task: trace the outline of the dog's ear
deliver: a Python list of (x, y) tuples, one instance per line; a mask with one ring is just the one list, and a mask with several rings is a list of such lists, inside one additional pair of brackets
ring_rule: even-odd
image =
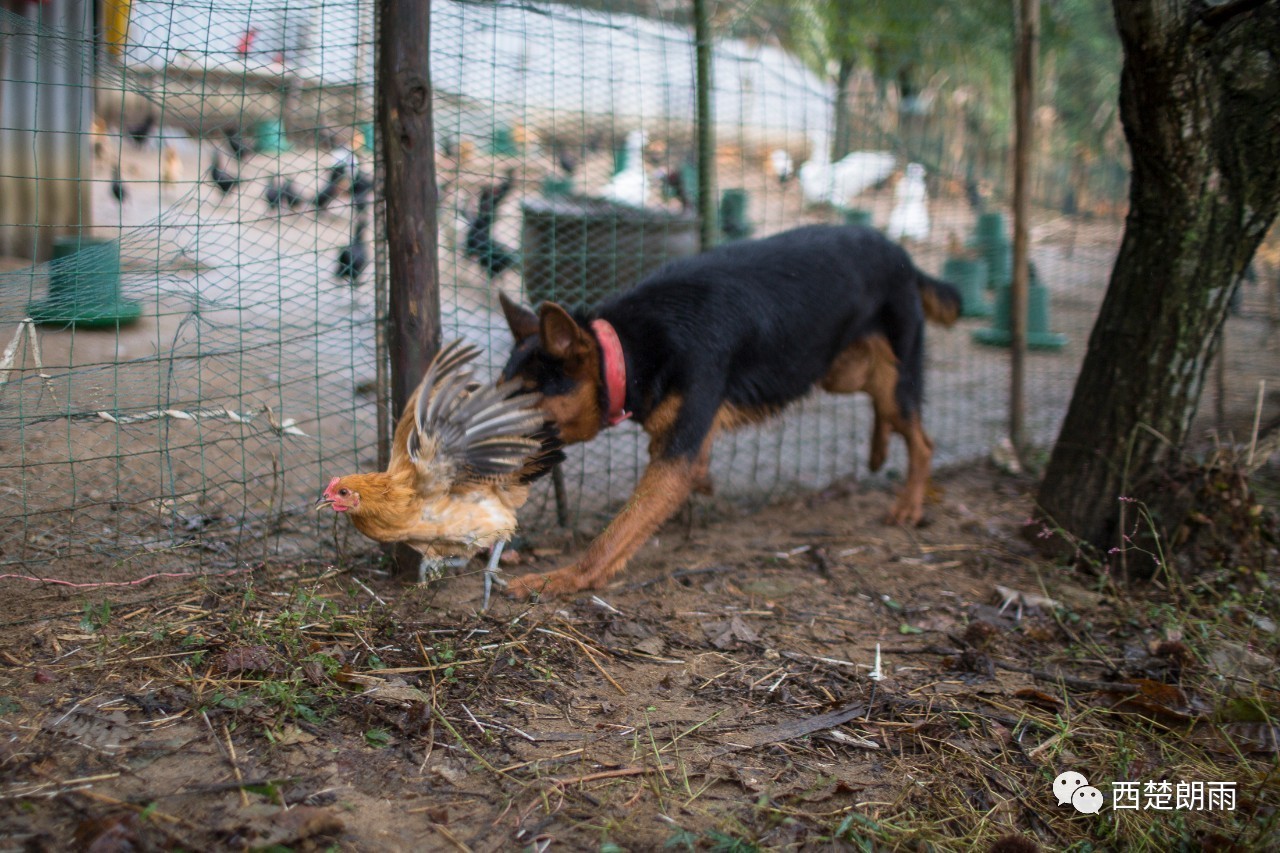
[(502, 310), (516, 343), (520, 342), (540, 332), (539, 317), (531, 310), (519, 304), (500, 291), (499, 300)]
[(543, 347), (550, 356), (567, 361), (576, 361), (587, 357), (590, 352), (590, 338), (565, 309), (553, 302), (545, 302), (540, 309), (540, 334)]

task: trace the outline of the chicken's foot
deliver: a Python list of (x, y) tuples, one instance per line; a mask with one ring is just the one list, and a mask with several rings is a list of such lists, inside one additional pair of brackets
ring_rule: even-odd
[(497, 574), (500, 559), (505, 546), (505, 541), (499, 541), (491, 548), (489, 560), (484, 571), (484, 590), (482, 606), (482, 611), (487, 611), (489, 605), (492, 586)]
[(418, 566), (418, 583), (423, 584), (441, 578), (448, 569), (463, 567), (469, 559), (462, 557), (433, 557), (423, 556)]

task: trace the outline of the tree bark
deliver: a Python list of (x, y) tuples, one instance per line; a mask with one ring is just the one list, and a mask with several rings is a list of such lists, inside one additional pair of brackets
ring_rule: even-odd
[[(391, 369), (392, 425), (424, 374), (430, 358), (440, 347), (440, 311), (438, 277), (436, 212), (437, 206), (431, 85), (429, 69), (430, 4), (406, 0), (381, 0), (379, 9), (377, 109), (384, 154), (387, 244), (390, 273), (387, 339)], [(403, 545), (395, 550), (396, 567), (400, 573), (415, 573), (420, 556)]]
[(1125, 57), (1120, 90), (1120, 114), (1133, 161), (1129, 208), (1123, 240), (1073, 397), (1038, 496), (1043, 517), (1084, 542), (1104, 549), (1118, 543), (1121, 496), (1143, 499), (1143, 490), (1185, 445), (1231, 293), (1280, 207), (1280, 20), (1280, 0), (1238, 0), (1210, 7), (1206, 2), (1170, 3), (1159, 0), (1112, 0)]

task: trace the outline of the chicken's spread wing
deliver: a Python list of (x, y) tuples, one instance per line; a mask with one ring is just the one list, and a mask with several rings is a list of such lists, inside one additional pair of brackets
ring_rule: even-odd
[(489, 385), (478, 382), (466, 366), (480, 354), (477, 347), (455, 340), (441, 348), (406, 407), (396, 431), (390, 467), (413, 465), (419, 492), (438, 493), (466, 481), (497, 482), (520, 473), (530, 457), (542, 451), (543, 415), (535, 408), (538, 398), (535, 394), (514, 394), (516, 383)]

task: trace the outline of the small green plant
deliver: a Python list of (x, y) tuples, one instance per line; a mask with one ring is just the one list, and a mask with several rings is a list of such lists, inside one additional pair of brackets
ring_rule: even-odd
[(386, 731), (379, 728), (373, 728), (364, 732), (364, 739), (367, 745), (373, 748), (378, 749), (387, 747), (391, 741), (391, 735)]
[(707, 849), (713, 853), (758, 853), (760, 848), (752, 842), (726, 834), (715, 830), (706, 833), (709, 844)]
[(110, 622), (111, 614), (111, 606), (109, 601), (104, 600), (97, 604), (85, 602), (82, 608), (82, 615), (80, 626), (83, 631), (95, 632), (105, 627)]
[(664, 842), (664, 849), (681, 849), (692, 852), (697, 849), (699, 838), (697, 834), (682, 828), (677, 828), (673, 834)]

